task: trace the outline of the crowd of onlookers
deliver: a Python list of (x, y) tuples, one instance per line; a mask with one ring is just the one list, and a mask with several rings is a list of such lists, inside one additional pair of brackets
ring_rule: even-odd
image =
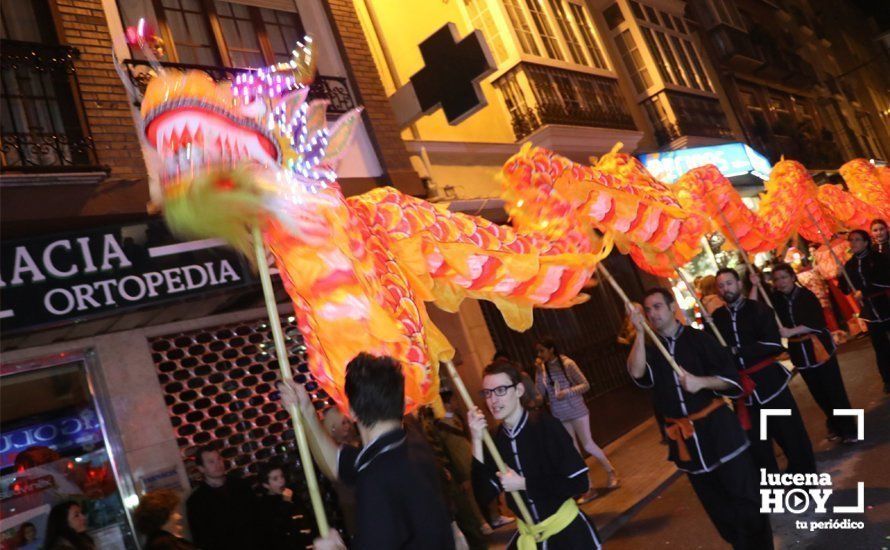
[[(150, 550), (277, 548), (297, 548), (312, 545), (311, 518), (302, 503), (295, 502), (294, 493), (287, 485), (288, 467), (272, 463), (258, 464), (255, 486), (229, 471), (217, 447), (212, 444), (197, 448), (192, 458), (202, 479), (184, 503), (185, 517), (179, 512), (181, 501), (177, 492), (170, 490), (152, 491), (142, 496), (134, 514), (134, 525), (144, 539), (143, 548)], [(473, 496), (470, 471), (473, 458), (468, 428), (452, 389), (443, 385), (440, 394), (445, 414), (434, 414), (432, 407), (421, 407), (416, 414), (405, 417), (405, 423), (424, 435), (434, 452), (443, 489), (454, 522), (457, 540), (468, 548), (487, 548), (486, 537), (499, 527), (514, 522), (516, 518), (503, 514), (505, 503), (503, 497), (481, 507)], [(526, 369), (499, 350), (492, 361), (510, 363), (521, 373), (524, 407), (531, 411), (547, 407), (569, 433), (575, 446), (596, 458), (608, 475), (608, 489), (619, 485), (617, 473), (603, 452), (590, 436), (589, 415), (582, 396), (590, 386), (576, 363), (560, 353), (553, 339), (545, 338), (536, 344), (535, 367)], [(50, 515), (46, 546), (48, 550), (88, 550), (96, 547), (87, 532), (87, 520), (78, 502), (68, 501), (55, 506)], [(335, 444), (360, 448), (361, 442), (355, 424), (335, 406), (322, 412), (321, 423)], [(343, 531), (348, 535), (355, 532), (355, 495), (353, 489), (329, 476), (340, 509)], [(592, 488), (587, 494), (577, 496), (579, 504), (597, 497), (597, 491)], [(187, 520), (191, 540), (186, 540), (183, 520)]]

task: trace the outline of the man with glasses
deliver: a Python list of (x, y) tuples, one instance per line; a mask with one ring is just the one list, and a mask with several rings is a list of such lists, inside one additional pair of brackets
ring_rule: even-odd
[(553, 550), (582, 548), (597, 549), (601, 547), (600, 539), (592, 522), (578, 507), (573, 498), (589, 490), (588, 469), (563, 426), (546, 411), (527, 411), (520, 402), (525, 390), (518, 370), (510, 363), (498, 361), (484, 369), (482, 394), (491, 413), (501, 424), (492, 434), (495, 444), (509, 469), (505, 475), (498, 471), (491, 456), (483, 449), (483, 433), (487, 429), (485, 417), (477, 407), (467, 413), (473, 449), (472, 480), (474, 493), (481, 504), (489, 503), (503, 491), (518, 492), (532, 516), (533, 525), (525, 525), (513, 499), (508, 498), (508, 504), (519, 519), (519, 529), (506, 548), (529, 547), (547, 548)]

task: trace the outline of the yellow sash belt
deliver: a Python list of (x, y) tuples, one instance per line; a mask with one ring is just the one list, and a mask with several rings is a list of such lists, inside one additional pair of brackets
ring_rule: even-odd
[(517, 544), (517, 550), (535, 550), (537, 543), (546, 540), (560, 532), (573, 522), (579, 513), (579, 509), (575, 501), (571, 498), (566, 500), (554, 514), (540, 522), (529, 526), (520, 519), (517, 518), (518, 530), (520, 535)]

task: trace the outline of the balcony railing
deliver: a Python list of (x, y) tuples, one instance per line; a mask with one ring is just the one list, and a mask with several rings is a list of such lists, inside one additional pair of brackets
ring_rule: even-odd
[[(329, 103), (327, 113), (333, 115), (342, 114), (355, 107), (355, 102), (350, 92), (346, 78), (321, 75), (317, 75), (310, 86), (309, 99), (327, 99)], [(254, 72), (255, 69), (236, 68), (165, 62), (160, 62), (161, 67), (183, 71), (192, 70), (199, 70), (208, 73), (215, 81), (232, 80), (239, 74)], [(149, 80), (154, 76), (149, 61), (131, 59), (123, 61), (131, 81), (141, 93), (144, 93)]]
[(0, 45), (0, 71), (2, 75), (0, 94), (4, 111), (0, 126), (0, 169), (4, 172), (55, 172), (103, 170), (98, 164), (92, 137), (84, 130), (77, 110), (79, 94), (73, 60), (79, 56), (78, 50), (70, 47), (9, 40), (1, 40)]
[[(616, 80), (609, 78), (528, 63), (521, 63), (500, 77), (493, 84), (503, 94), (511, 115), (511, 121), (516, 139), (520, 140), (543, 126), (552, 124), (634, 130), (635, 126), (621, 94)], [(527, 87), (517, 77), (524, 74)]]
[[(663, 91), (646, 100), (643, 105), (649, 118), (653, 125), (655, 136), (661, 147), (682, 136), (695, 136), (722, 139), (733, 139), (733, 135), (725, 115), (716, 99), (689, 95), (675, 92)], [(666, 117), (667, 107), (666, 102), (677, 117), (675, 121), (670, 120)]]
[(748, 36), (743, 31), (723, 25), (719, 25), (710, 31), (710, 37), (721, 60), (737, 68), (744, 70), (753, 70), (763, 65), (765, 61)]

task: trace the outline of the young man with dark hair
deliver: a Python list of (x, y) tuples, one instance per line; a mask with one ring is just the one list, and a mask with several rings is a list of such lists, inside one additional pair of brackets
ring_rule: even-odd
[(702, 505), (723, 539), (736, 548), (755, 549), (771, 549), (773, 545), (769, 518), (759, 512), (760, 502), (757, 473), (749, 449), (750, 445), (737, 419), (722, 398), (740, 396), (742, 391), (737, 372), (727, 351), (708, 333), (677, 323), (675, 298), (667, 289), (655, 288), (645, 292), (643, 304), (646, 319), (682, 371), (675, 372), (665, 357), (653, 346), (646, 345), (643, 316), (636, 307), (628, 307), (628, 314), (637, 332), (627, 362), (628, 371), (636, 385), (653, 390), (655, 406), (664, 417), (669, 443), (669, 459), (685, 472)]
[(210, 444), (198, 448), (193, 455), (197, 468), (203, 477), (202, 483), (195, 489), (186, 501), (187, 518), (194, 543), (203, 550), (240, 550), (259, 547), (257, 540), (258, 531), (255, 514), (256, 508), (256, 498), (249, 484), (236, 476), (227, 474), (225, 461), (214, 444)]
[(484, 369), (482, 394), (493, 417), (502, 423), (492, 432), (492, 437), (509, 470), (505, 475), (498, 471), (489, 453), (483, 449), (483, 433), (487, 429), (485, 416), (475, 407), (467, 413), (473, 450), (472, 475), (473, 492), (482, 504), (493, 500), (503, 491), (518, 491), (532, 517), (533, 525), (525, 525), (513, 498), (508, 498), (508, 504), (517, 515), (519, 531), (507, 545), (508, 549), (533, 547), (552, 550), (599, 549), (601, 542), (592, 521), (578, 508), (574, 498), (586, 492), (590, 486), (587, 475), (588, 469), (567, 432), (560, 422), (544, 411), (527, 411), (520, 400), (524, 391), (518, 370), (508, 362), (496, 361)]
[[(356, 532), (349, 548), (361, 550), (408, 548), (436, 550), (451, 550), (454, 545), (450, 516), (443, 497), (433, 455), (423, 435), (403, 429), (404, 401), (404, 378), (399, 363), (391, 357), (377, 357), (365, 353), (357, 355), (346, 367), (345, 392), (364, 447), (337, 446), (319, 421), (312, 402), (303, 386), (293, 383), (279, 385), (284, 405), (296, 404), (301, 410), (313, 456), (326, 477), (356, 486)], [(316, 548), (339, 548), (334, 532), (317, 541)]]
[(525, 389), (522, 399), (522, 403), (525, 408), (531, 410), (535, 410), (544, 406), (544, 398), (538, 390), (534, 382), (533, 378), (521, 363), (514, 361), (508, 353), (499, 349), (493, 354), (492, 362), (503, 361), (511, 364), (516, 367), (520, 374), (522, 383)]
[[(775, 473), (779, 470), (772, 444), (775, 440), (787, 456), (787, 473), (812, 473), (816, 471), (815, 458), (811, 443), (795, 400), (788, 386), (792, 375), (777, 359), (784, 351), (775, 312), (763, 303), (748, 299), (744, 295), (740, 278), (736, 270), (725, 268), (718, 270), (716, 277), (717, 291), (726, 304), (713, 312), (713, 321), (729, 346), (739, 372), (744, 394), (736, 400), (736, 411), (752, 445), (752, 453), (759, 468)], [(760, 409), (773, 409), (789, 409), (792, 416), (770, 416), (767, 428), (768, 439), (760, 440)]]

